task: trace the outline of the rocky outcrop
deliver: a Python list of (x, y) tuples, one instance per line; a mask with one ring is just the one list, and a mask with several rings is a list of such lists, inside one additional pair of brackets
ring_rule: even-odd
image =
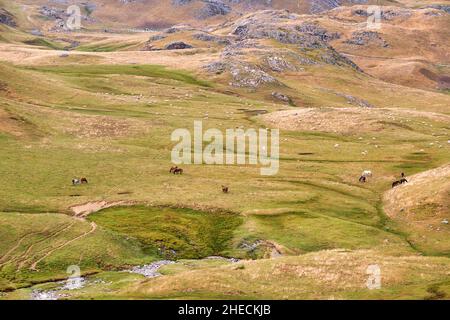
[(345, 41), (345, 43), (353, 45), (363, 46), (372, 44), (383, 47), (389, 47), (389, 44), (382, 38), (378, 32), (370, 31), (358, 31), (352, 33), (352, 37), (349, 39)]
[(172, 5), (177, 6), (181, 6), (186, 5), (192, 2), (194, 0), (172, 0)]
[(368, 3), (368, 0), (314, 0), (310, 1), (310, 13), (314, 14), (318, 14), (323, 12), (328, 11), (341, 6), (345, 4), (364, 4)]
[(261, 24), (242, 25), (238, 26), (233, 32), (234, 35), (237, 35), (243, 39), (253, 38), (254, 39), (272, 39), (285, 44), (296, 44), (303, 48), (313, 49), (326, 48), (326, 43), (318, 37), (305, 33), (300, 32), (294, 27), (290, 27), (282, 28), (277, 25), (264, 24), (260, 23)]
[(0, 8), (0, 24), (3, 24), (12, 27), (16, 27), (17, 25), (13, 15), (6, 10), (2, 8)]
[[(355, 63), (335, 50), (330, 43), (335, 40), (340, 38), (341, 34), (329, 31), (318, 23), (309, 21), (303, 21), (301, 16), (292, 14), (285, 10), (266, 10), (249, 15), (227, 25), (230, 31), (229, 36), (217, 36), (203, 32), (195, 34), (194, 38), (205, 41), (219, 41), (225, 38), (231, 43), (226, 46), (220, 55), (220, 59), (204, 66), (204, 69), (211, 73), (217, 74), (228, 73), (231, 78), (230, 85), (236, 87), (242, 87), (254, 89), (268, 84), (283, 87), (282, 83), (276, 79), (277, 73), (288, 72), (303, 72), (306, 66), (324, 64), (353, 68), (358, 71), (363, 72)], [(275, 91), (272, 96), (275, 99), (293, 104), (289, 97)], [(292, 46), (283, 46), (271, 45), (266, 40), (273, 40)]]
[(226, 63), (219, 61), (215, 61), (204, 66), (203, 68), (209, 72), (210, 73), (221, 74), (226, 71), (228, 66), (227, 65)]
[(217, 61), (204, 66), (205, 69), (212, 73), (220, 74), (226, 71), (229, 72), (232, 78), (229, 85), (236, 87), (241, 87), (255, 89), (267, 84), (279, 84), (279, 82), (272, 76), (263, 70), (258, 66), (250, 63), (241, 61), (234, 59), (228, 59), (224, 61)]
[[(397, 9), (385, 9), (381, 10), (381, 19), (389, 21), (389, 20), (393, 20), (397, 18), (409, 18), (412, 14), (411, 10), (407, 9), (401, 9), (395, 8)], [(352, 14), (357, 16), (366, 17), (373, 14), (373, 13), (369, 14), (366, 9), (362, 9), (360, 8), (352, 11)]]
[(203, 8), (197, 13), (197, 17), (200, 19), (205, 19), (216, 16), (221, 15), (223, 16), (229, 14), (231, 11), (231, 7), (223, 2), (224, 1), (216, 0), (204, 0), (205, 3)]
[(258, 67), (254, 65), (248, 63), (242, 62), (235, 62), (229, 66), (232, 77), (232, 81), (230, 83), (231, 86), (238, 87), (257, 88), (263, 85), (268, 84), (275, 84), (279, 82), (275, 78)]
[(430, 5), (426, 8), (431, 8), (443, 11), (447, 13), (450, 13), (450, 5), (443, 5), (437, 4), (434, 4)]
[(55, 19), (64, 19), (66, 16), (66, 14), (64, 10), (58, 9), (53, 7), (43, 6), (42, 6), (39, 11), (41, 15), (42, 15), (48, 18)]
[(296, 71), (298, 70), (296, 66), (291, 63), (286, 59), (282, 56), (276, 55), (271, 55), (265, 58), (265, 60), (267, 64), (271, 71), (277, 72), (290, 71)]
[(310, 23), (303, 23), (303, 24), (296, 27), (297, 30), (303, 33), (319, 39), (322, 41), (328, 42), (337, 39), (338, 39), (342, 36), (339, 33), (335, 32), (329, 32), (324, 28), (316, 24)]
[(351, 95), (338, 93), (336, 94), (343, 97), (347, 100), (347, 103), (353, 105), (364, 108), (373, 108), (374, 106), (367, 101), (363, 99), (358, 98)]
[(311, 13), (315, 14), (330, 10), (340, 6), (343, 2), (340, 0), (316, 0), (311, 2), (310, 11)]
[[(66, 21), (69, 16), (69, 14), (64, 10), (53, 7), (45, 6), (40, 7), (39, 12), (41, 15), (51, 20), (55, 20), (54, 25), (49, 31), (59, 32), (71, 30), (67, 27)], [(91, 22), (96, 20), (89, 16), (96, 7), (94, 4), (85, 3), (84, 5), (87, 15), (81, 15), (81, 20)]]
[(214, 42), (223, 45), (230, 45), (231, 43), (231, 41), (230, 40), (226, 38), (213, 35), (206, 33), (197, 33), (193, 35), (193, 38), (201, 41), (210, 42)]
[(287, 103), (291, 105), (295, 105), (294, 104), (291, 98), (288, 96), (282, 93), (278, 92), (272, 92), (272, 94), (271, 94), (274, 99), (279, 100), (283, 102)]
[(305, 22), (299, 25), (289, 24), (285, 23), (284, 19), (292, 19), (279, 14), (284, 11), (275, 11), (278, 15), (272, 14), (270, 10), (264, 12), (238, 21), (232, 31), (232, 34), (236, 36), (241, 40), (248, 39), (272, 39), (285, 44), (294, 44), (303, 49), (325, 49), (329, 47), (328, 42), (340, 38), (340, 34), (335, 32), (329, 32), (324, 28), (314, 23)]
[(409, 18), (412, 14), (411, 10), (407, 9), (388, 9), (386, 10), (382, 10), (381, 13), (381, 18), (384, 20), (392, 20), (398, 18)]
[[(340, 54), (331, 46), (330, 42), (341, 37), (339, 33), (329, 31), (317, 23), (306, 21), (297, 23), (293, 21), (301, 21), (302, 17), (291, 13), (285, 10), (265, 10), (246, 16), (227, 26), (231, 34), (226, 38), (230, 43), (223, 50), (219, 60), (204, 66), (205, 70), (211, 73), (220, 74), (228, 72), (232, 79), (229, 84), (236, 87), (256, 88), (268, 84), (283, 86), (275, 77), (276, 73), (287, 72), (303, 72), (306, 65), (328, 64), (345, 67), (350, 67), (362, 73), (362, 70), (348, 58)], [(224, 37), (201, 33), (193, 36), (197, 39), (208, 41), (216, 41)], [(294, 46), (275, 46), (268, 44), (267, 39)], [(277, 94), (273, 98), (290, 103), (288, 98)]]
[(182, 41), (175, 41), (177, 42), (173, 42), (167, 45), (166, 45), (164, 49), (169, 50), (179, 50), (192, 48), (194, 47)]

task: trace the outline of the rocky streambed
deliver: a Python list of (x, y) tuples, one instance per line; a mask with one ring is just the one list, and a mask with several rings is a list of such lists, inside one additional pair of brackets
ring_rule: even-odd
[(83, 277), (75, 277), (73, 278), (69, 278), (68, 280), (59, 282), (60, 287), (50, 290), (42, 290), (36, 289), (31, 292), (31, 300), (57, 300), (61, 298), (68, 297), (68, 295), (61, 292), (68, 290), (75, 290), (83, 288), (86, 284), (86, 279)]

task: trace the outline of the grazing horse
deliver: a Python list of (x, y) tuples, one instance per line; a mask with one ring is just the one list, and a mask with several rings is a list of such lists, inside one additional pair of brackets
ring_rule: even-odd
[(229, 192), (229, 188), (225, 186), (222, 185), (222, 189), (223, 193), (228, 193)]
[(173, 173), (174, 175), (181, 174), (179, 175), (183, 174), (183, 169), (179, 168), (177, 168), (173, 170)]
[(364, 175), (359, 178), (359, 182), (364, 183), (365, 183), (367, 179)]
[(169, 173), (174, 173), (175, 170), (179, 168), (176, 166), (174, 166), (170, 168)]
[(83, 184), (88, 184), (88, 180), (85, 178), (81, 178), (80, 183)]
[(364, 170), (366, 171), (363, 171), (362, 176), (367, 177), (365, 178), (372, 177), (372, 171), (368, 170)]
[(73, 180), (72, 178), (72, 183), (73, 185), (77, 185), (81, 184), (81, 183), (80, 179), (78, 179), (74, 178)]
[(401, 180), (393, 182), (392, 187), (393, 188), (397, 186), (401, 185), (405, 183), (408, 183), (407, 179), (403, 178)]

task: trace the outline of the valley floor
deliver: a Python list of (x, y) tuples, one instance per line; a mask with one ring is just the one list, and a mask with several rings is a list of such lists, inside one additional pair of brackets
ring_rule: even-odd
[[(444, 91), (415, 88), (386, 82), (345, 64), (310, 63), (299, 70), (276, 73), (276, 81), (253, 88), (231, 85), (233, 72), (213, 75), (203, 68), (222, 56), (217, 46), (189, 50), (147, 51), (113, 49), (101, 53), (90, 48), (66, 51), (12, 41), (0, 43), (0, 299), (433, 299), (450, 298), (450, 163), (450, 95)], [(261, 176), (258, 165), (182, 165), (183, 175), (170, 174), (173, 131), (182, 127), (193, 131), (194, 120), (201, 120), (205, 129), (280, 128), (280, 170), (275, 176)], [(106, 35), (109, 44), (121, 41), (142, 42), (141, 35)], [(392, 189), (392, 184), (404, 172), (409, 183)], [(364, 184), (357, 181), (365, 169), (374, 173)], [(72, 178), (87, 177), (89, 184), (72, 185)], [(274, 99), (278, 91), (286, 92), (291, 100)], [(264, 45), (280, 46), (264, 39)], [(222, 186), (229, 186), (229, 193), (222, 192)], [(245, 58), (255, 58), (245, 50)]]

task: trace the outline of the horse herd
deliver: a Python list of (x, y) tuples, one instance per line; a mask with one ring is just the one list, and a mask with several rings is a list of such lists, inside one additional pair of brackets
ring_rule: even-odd
[(88, 184), (88, 180), (85, 178), (76, 178), (72, 179), (72, 185)]
[[(368, 170), (364, 170), (359, 179), (360, 184), (361, 183), (365, 183), (373, 176), (372, 171)], [(403, 184), (408, 183), (408, 181), (405, 177), (405, 175), (402, 171), (401, 175), (401, 179), (393, 182), (392, 184), (392, 188), (394, 188), (398, 186)], [(182, 170), (184, 169), (177, 167), (179, 166), (174, 166), (170, 168), (169, 173), (176, 175), (182, 175), (184, 171)], [(87, 178), (76, 178), (72, 179), (72, 185), (88, 184), (88, 182)], [(229, 187), (225, 186), (222, 185), (222, 192), (225, 193), (229, 193)]]
[[(369, 170), (365, 170), (360, 177), (359, 180), (360, 183), (365, 183), (368, 179), (369, 178), (373, 176), (372, 172)], [(402, 171), (401, 175), (401, 179), (393, 182), (392, 184), (392, 188), (394, 188), (398, 186), (403, 184), (408, 183), (408, 181), (405, 177), (405, 175)]]

